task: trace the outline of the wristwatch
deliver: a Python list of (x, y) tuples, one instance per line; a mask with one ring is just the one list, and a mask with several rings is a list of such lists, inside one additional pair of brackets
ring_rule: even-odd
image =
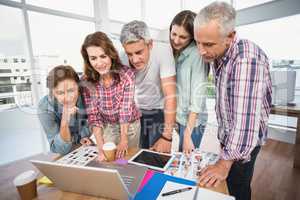
[(165, 137), (162, 133), (160, 137), (161, 138), (167, 141), (172, 142), (172, 137), (170, 138)]

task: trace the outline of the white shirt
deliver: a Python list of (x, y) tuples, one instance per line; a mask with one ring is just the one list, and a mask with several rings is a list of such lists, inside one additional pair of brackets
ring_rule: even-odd
[(150, 55), (148, 63), (144, 69), (137, 71), (136, 76), (135, 96), (135, 100), (137, 105), (140, 109), (148, 110), (157, 109), (163, 109), (164, 105), (164, 96), (162, 90), (161, 83), (161, 79), (170, 77), (176, 75), (175, 64), (174, 58), (172, 52), (172, 50), (169, 44), (153, 42), (153, 47), (150, 52)]

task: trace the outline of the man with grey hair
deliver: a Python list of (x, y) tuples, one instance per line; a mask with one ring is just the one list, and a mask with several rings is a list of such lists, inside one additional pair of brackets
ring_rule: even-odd
[(172, 140), (172, 131), (175, 123), (176, 109), (176, 91), (175, 64), (171, 48), (169, 45), (161, 43), (154, 43), (150, 36), (148, 27), (144, 22), (135, 20), (124, 25), (122, 29), (120, 39), (128, 58), (130, 66), (136, 69), (136, 89), (135, 96), (136, 102), (142, 113), (141, 121), (141, 125), (140, 148), (150, 148), (159, 152), (170, 152)]
[(235, 24), (236, 12), (232, 6), (224, 2), (214, 2), (201, 10), (195, 19), (194, 24), (195, 37), (199, 52), (205, 61), (210, 63), (212, 69), (215, 77), (216, 95), (216, 114), (218, 125), (218, 138), (221, 145), (220, 160), (214, 165), (209, 166), (202, 171), (199, 180), (201, 185), (210, 186), (217, 185), (222, 181), (226, 179), (230, 195), (235, 196), (236, 200), (251, 200), (251, 189), (250, 185), (253, 174), (255, 161), (261, 145), (265, 143), (268, 128), (267, 124), (271, 105), (271, 85), (269, 69), (269, 60), (263, 51), (254, 43), (237, 37), (235, 31)]

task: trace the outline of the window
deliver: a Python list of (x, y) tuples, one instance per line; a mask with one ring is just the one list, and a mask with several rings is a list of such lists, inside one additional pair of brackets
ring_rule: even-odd
[(9, 69), (0, 69), (0, 73), (10, 73), (13, 72)]
[[(300, 65), (299, 61), (300, 59), (299, 50), (300, 38), (299, 36), (300, 28), (298, 24), (300, 23), (300, 15), (295, 15), (287, 17), (253, 24), (242, 26), (237, 28), (237, 32), (239, 37), (249, 39), (257, 44), (265, 51), (267, 55), (273, 63), (278, 63), (277, 61), (284, 63), (291, 66), (297, 73), (296, 82), (296, 91), (300, 86)], [(296, 97), (296, 102), (300, 102), (300, 96)]]
[(0, 85), (0, 93), (9, 93), (13, 92), (13, 88), (10, 84), (10, 86), (6, 85)]
[(21, 80), (25, 80), (25, 77), (21, 76)]
[(141, 18), (141, 0), (119, 1), (121, 0), (110, 0), (108, 1), (109, 19), (121, 21), (126, 23), (133, 20), (140, 20)]
[(75, 13), (77, 14), (89, 16), (93, 16), (94, 15), (93, 8), (93, 0), (82, 0), (78, 1), (70, 0), (53, 0), (49, 1), (41, 0), (26, 0), (26, 3), (42, 7), (69, 12)]
[(33, 51), (34, 54), (36, 67), (44, 71), (42, 72), (47, 74), (50, 68), (60, 64), (67, 64), (73, 66), (76, 70), (81, 71), (83, 70), (83, 63), (80, 51), (81, 46), (86, 35), (87, 35), (95, 31), (94, 25), (93, 23), (49, 15), (32, 12), (29, 12), (29, 19), (32, 39)]
[(262, 4), (273, 1), (275, 0), (234, 0), (234, 7), (238, 10), (246, 8), (255, 6), (261, 4)]
[(9, 97), (7, 98), (0, 98), (0, 106), (3, 105), (7, 104), (11, 104), (15, 103), (15, 99), (13, 97)]
[(291, 60), (295, 59), (299, 59), (299, 52), (300, 36), (299, 38), (300, 26), (298, 25), (300, 22), (300, 15), (296, 15), (288, 17), (253, 24), (237, 27), (237, 32), (240, 38), (245, 38), (251, 40), (259, 45), (267, 54), (271, 59), (287, 59)]
[(0, 85), (7, 85), (11, 84), (11, 82), (10, 77), (0, 77)]
[[(33, 12), (27, 4), (53, 9), (57, 9), (61, 11), (70, 12), (69, 16), (71, 17), (77, 14), (88, 16), (93, 16), (93, 3), (95, 0), (74, 1), (68, 0), (53, 0), (49, 1), (39, 0), (18, 0), (23, 5), (12, 2), (9, 0), (0, 1), (0, 25), (1, 29), (0, 38), (0, 55), (1, 69), (11, 69), (12, 72), (6, 77), (2, 77), (7, 74), (1, 74), (0, 79), (0, 132), (6, 132), (10, 134), (4, 134), (0, 144), (0, 152), (13, 147), (19, 146), (23, 148), (14, 148), (9, 155), (0, 157), (0, 165), (9, 162), (36, 154), (48, 149), (39, 121), (36, 112), (36, 107), (32, 105), (35, 98), (32, 93), (32, 90), (43, 86), (46, 91), (46, 87), (38, 82), (45, 81), (49, 66), (62, 63), (73, 65), (75, 68), (82, 69), (82, 61), (80, 53), (80, 47), (85, 36), (89, 33), (94, 32), (95, 23), (61, 17)], [(25, 33), (24, 18), (22, 10), (29, 14), (29, 27), (31, 38), (34, 53), (33, 62), (35, 68), (31, 69), (28, 53), (27, 38)], [(11, 121), (15, 121), (14, 126), (11, 126)], [(23, 141), (29, 140), (33, 142), (27, 143)], [(40, 96), (40, 90), (35, 92)], [(14, 6), (21, 6), (21, 8), (14, 8)], [(39, 76), (40, 73), (46, 76)], [(39, 10), (43, 13), (43, 8)], [(19, 72), (15, 72), (17, 68)]]
[[(200, 0), (202, 1), (196, 0), (185, 0), (184, 3), (184, 9), (192, 10), (193, 11), (197, 13), (203, 8), (213, 2), (215, 1), (213, 0)], [(231, 3), (231, 1), (229, 0), (222, 0), (228, 3)]]
[(3, 59), (4, 63), (8, 63), (9, 60), (18, 56), (25, 58), (27, 54), (27, 48), (25, 34), (25, 29), (24, 27), (22, 14), (21, 10), (0, 5), (0, 24), (1, 30), (0, 39), (1, 43), (0, 48), (0, 54)]
[(16, 86), (16, 90), (19, 91), (31, 91), (31, 83), (27, 84), (29, 83), (24, 83), (22, 84), (17, 84)]
[(95, 31), (94, 23), (71, 19), (44, 14), (29, 12), (29, 19), (32, 39), (33, 51), (35, 59), (35, 68), (37, 68), (35, 74), (38, 78), (40, 83), (37, 89), (40, 95), (38, 98), (42, 98), (42, 96), (47, 94), (46, 81), (46, 77), (49, 71), (54, 67), (58, 65), (65, 64), (71, 65), (76, 71), (83, 71), (83, 61), (80, 53), (80, 49), (85, 37), (89, 34)]
[(180, 0), (145, 0), (146, 7), (145, 16), (145, 20), (148, 26), (160, 29), (168, 29), (169, 26), (172, 20), (177, 13), (180, 12)]

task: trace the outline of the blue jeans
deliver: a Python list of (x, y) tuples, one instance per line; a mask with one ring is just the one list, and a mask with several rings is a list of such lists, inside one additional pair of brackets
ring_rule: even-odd
[(159, 109), (156, 109), (152, 110), (141, 110), (142, 112), (142, 117), (140, 118), (141, 122), (141, 127), (140, 144), (140, 148), (143, 148), (148, 149), (154, 145), (155, 143), (160, 137), (164, 129), (164, 114), (163, 110)]
[[(205, 126), (204, 125), (200, 125), (196, 127), (195, 126), (192, 132), (191, 138), (192, 138), (193, 143), (195, 147), (195, 148), (199, 148), (202, 138), (205, 128)], [(184, 132), (186, 128), (186, 126), (182, 125), (178, 123), (177, 122), (179, 133), (180, 139), (179, 146), (179, 150), (181, 153), (183, 146), (183, 144)]]

